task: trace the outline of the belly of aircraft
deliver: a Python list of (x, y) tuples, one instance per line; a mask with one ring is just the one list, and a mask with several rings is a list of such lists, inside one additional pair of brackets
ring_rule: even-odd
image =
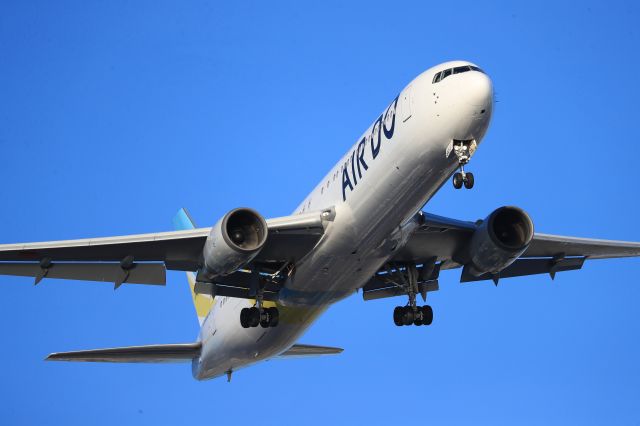
[[(336, 221), (321, 243), (297, 269), (293, 278), (281, 292), (281, 300), (284, 305), (332, 303), (350, 295), (365, 284), (394, 254), (394, 244), (389, 240), (400, 225), (415, 214), (429, 200), (448, 178), (456, 166), (455, 162), (444, 155), (445, 140), (427, 143), (433, 148), (425, 150), (424, 155), (417, 157), (401, 157), (387, 168), (384, 184), (376, 184), (379, 193), (374, 196), (366, 191), (374, 188), (363, 187), (361, 193), (354, 193), (354, 197), (360, 196), (349, 204), (336, 207)], [(348, 208), (354, 205), (358, 208)]]

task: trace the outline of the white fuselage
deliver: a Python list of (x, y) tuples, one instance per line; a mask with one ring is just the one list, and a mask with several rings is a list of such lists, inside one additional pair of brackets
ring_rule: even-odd
[(492, 115), (493, 93), (491, 81), (486, 74), (476, 71), (450, 75), (438, 82), (433, 82), (434, 75), (441, 71), (471, 63), (456, 61), (441, 64), (422, 73), (408, 85), (297, 208), (294, 213), (318, 211), (331, 207), (335, 208), (335, 218), (328, 225), (322, 238), (314, 249), (297, 265), (294, 273), (279, 294), (280, 324), (273, 328), (242, 328), (239, 321), (240, 309), (254, 305), (252, 300), (217, 297), (213, 308), (203, 324), (199, 338), (202, 342), (201, 357), (193, 361), (193, 374), (196, 379), (212, 378), (277, 355), (288, 349), (328, 306), (360, 289), (388, 260), (405, 241), (412, 229), (410, 220), (448, 179), (458, 166), (457, 157), (449, 150), (453, 140), (475, 140), (479, 145), (486, 132)]

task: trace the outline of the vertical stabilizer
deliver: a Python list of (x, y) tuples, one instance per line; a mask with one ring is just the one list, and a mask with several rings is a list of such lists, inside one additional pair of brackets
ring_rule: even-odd
[[(215, 298), (205, 294), (195, 294), (195, 274), (192, 272), (187, 272), (186, 274), (194, 305), (200, 325), (201, 325), (209, 312), (212, 308), (215, 302)], [(173, 222), (175, 230), (187, 230), (196, 228), (195, 224), (188, 212), (185, 208), (181, 208), (173, 218)]]

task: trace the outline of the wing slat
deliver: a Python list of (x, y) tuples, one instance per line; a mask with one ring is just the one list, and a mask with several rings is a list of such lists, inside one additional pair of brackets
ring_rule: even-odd
[(536, 234), (529, 247), (522, 257), (553, 257), (559, 254), (566, 256), (585, 256), (591, 259), (599, 259), (640, 256), (640, 243), (621, 241), (582, 238), (545, 234)]

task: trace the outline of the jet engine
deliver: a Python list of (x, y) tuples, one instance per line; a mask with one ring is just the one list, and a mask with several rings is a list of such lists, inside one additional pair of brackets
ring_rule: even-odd
[(209, 281), (218, 276), (230, 274), (253, 260), (263, 247), (269, 234), (267, 224), (263, 217), (254, 210), (246, 208), (238, 208), (229, 212), (213, 226), (203, 248), (203, 265), (198, 276), (198, 280)]
[(478, 226), (471, 239), (469, 247), (470, 264), (468, 264), (468, 272), (475, 276), (479, 276), (486, 273), (496, 274), (513, 263), (528, 247), (534, 235), (534, 228), (533, 223), (527, 213), (516, 207), (500, 207), (493, 212)]

